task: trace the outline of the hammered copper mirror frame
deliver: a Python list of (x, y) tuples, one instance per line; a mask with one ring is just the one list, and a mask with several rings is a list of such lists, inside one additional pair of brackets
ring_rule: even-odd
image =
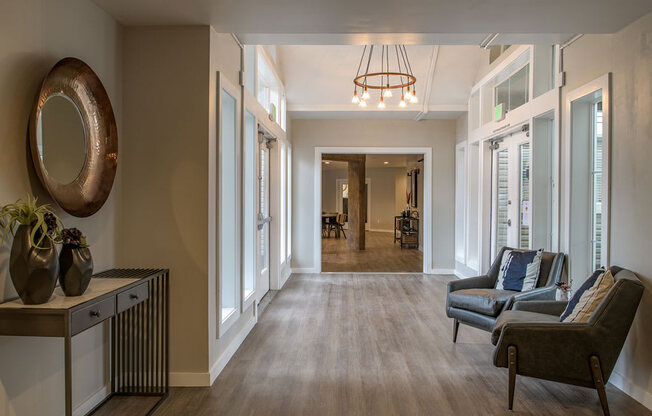
[[(111, 191), (117, 169), (118, 149), (117, 129), (113, 110), (107, 93), (98, 77), (87, 64), (77, 58), (65, 58), (58, 62), (48, 74), (42, 84), (35, 107), (30, 119), (30, 146), (32, 158), (37, 174), (49, 193), (59, 206), (72, 215), (79, 217), (87, 217), (98, 211), (106, 201)], [(54, 95), (65, 95), (77, 106), (83, 120), (86, 139), (86, 156), (84, 164), (77, 178), (69, 184), (60, 184), (50, 177), (39, 154), (37, 131), (38, 123), (42, 108), (48, 98)]]

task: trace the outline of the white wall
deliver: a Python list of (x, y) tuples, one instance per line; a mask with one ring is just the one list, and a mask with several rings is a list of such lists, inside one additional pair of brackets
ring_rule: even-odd
[(432, 190), (433, 194), (432, 221), (433, 242), (432, 251), (433, 264), (428, 266), (434, 269), (453, 269), (453, 264), (454, 173), (455, 120), (426, 120), (422, 121), (382, 119), (349, 120), (337, 119), (291, 119), (294, 152), (293, 165), (294, 182), (293, 187), (293, 268), (315, 268), (313, 254), (315, 249), (313, 231), (315, 227), (314, 220), (314, 148), (324, 146), (432, 147), (433, 162)]
[[(402, 186), (403, 193), (399, 200), (397, 200), (398, 194), (396, 191), (397, 181), (397, 177), (400, 176), (404, 182), (407, 180), (405, 168), (366, 168), (366, 176), (370, 181), (370, 203), (371, 209), (369, 213), (369, 222), (371, 231), (378, 230), (385, 231), (394, 229), (394, 216), (399, 215), (401, 210), (397, 210), (397, 206), (403, 205), (403, 210), (405, 203), (405, 185)], [(337, 188), (336, 184), (338, 179), (346, 180), (348, 176), (348, 172), (343, 169), (338, 169), (334, 170), (322, 170), (322, 211), (335, 212), (337, 207)]]
[[(652, 257), (649, 252), (652, 224), (649, 212), (652, 201), (650, 186), (652, 182), (652, 166), (649, 161), (652, 150), (652, 117), (652, 14), (648, 14), (620, 31), (613, 35), (585, 35), (566, 49), (564, 53), (564, 65), (567, 83), (562, 91), (563, 103), (567, 92), (574, 90), (608, 72), (612, 72), (611, 201), (611, 235), (610, 240), (611, 264), (631, 269), (638, 274), (646, 289), (635, 320), (620, 358), (610, 380), (652, 410), (652, 333), (650, 329), (652, 325)], [(574, 282), (581, 283), (585, 276), (572, 276)], [(560, 222), (564, 230), (568, 220), (562, 217)], [(562, 208), (565, 202), (562, 198)]]
[[(41, 203), (52, 202), (36, 178), (27, 146), (27, 131), (28, 119), (43, 78), (57, 61), (68, 56), (80, 58), (92, 67), (103, 83), (112, 102), (118, 127), (119, 147), (118, 173), (111, 196), (101, 210), (90, 218), (73, 218), (58, 211), (66, 225), (77, 227), (85, 232), (91, 247), (96, 272), (116, 266), (118, 209), (121, 191), (121, 170), (123, 158), (122, 117), (122, 29), (111, 17), (87, 0), (23, 0), (2, 2), (0, 19), (0, 205), (14, 202), (30, 193), (38, 196)], [(9, 416), (64, 415), (64, 401), (63, 340), (55, 338), (34, 338), (0, 337), (0, 414)], [(73, 408), (103, 388), (108, 381), (106, 327), (101, 325), (74, 337), (73, 342), (74, 369)], [(0, 247), (0, 301), (16, 296), (8, 271), (9, 240)]]

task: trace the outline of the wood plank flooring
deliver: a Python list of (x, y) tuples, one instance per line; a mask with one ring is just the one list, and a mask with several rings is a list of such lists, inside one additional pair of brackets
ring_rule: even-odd
[[(492, 364), (493, 347), (490, 343), (488, 333), (461, 325), (457, 345), (451, 342), (451, 320), (445, 317), (444, 309), (446, 284), (452, 276), (323, 274), (293, 275), (273, 300), (239, 350), (210, 388), (175, 388), (155, 416), (325, 415), (602, 415), (597, 395), (594, 390), (521, 377), (517, 378), (514, 412), (507, 411), (507, 370), (494, 368)], [(607, 386), (612, 415), (648, 415), (652, 413), (613, 386)]]
[(400, 248), (399, 242), (393, 243), (393, 233), (366, 231), (366, 250), (348, 250), (346, 238), (322, 238), (322, 272), (374, 272), (393, 273), (404, 272), (419, 273), (423, 271), (423, 259), (422, 252), (416, 249)]

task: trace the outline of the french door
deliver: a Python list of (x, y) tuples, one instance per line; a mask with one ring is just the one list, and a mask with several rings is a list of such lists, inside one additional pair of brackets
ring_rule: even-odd
[(259, 133), (257, 163), (257, 191), (257, 206), (258, 210), (257, 219), (257, 285), (257, 301), (259, 302), (270, 289), (270, 258), (269, 241), (271, 216), (269, 216), (270, 210), (269, 203), (270, 151), (268, 142), (263, 133)]
[(495, 143), (493, 148), (492, 197), (492, 259), (503, 246), (527, 249), (531, 248), (531, 214), (530, 197), (531, 183), (530, 175), (531, 167), (531, 139), (524, 133), (517, 133), (499, 142)]

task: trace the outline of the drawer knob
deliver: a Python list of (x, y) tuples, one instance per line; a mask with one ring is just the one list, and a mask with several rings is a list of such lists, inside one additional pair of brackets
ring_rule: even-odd
[(137, 294), (130, 294), (130, 299), (135, 300), (137, 300), (139, 298)]
[(96, 317), (98, 318), (100, 317), (100, 313), (99, 310), (97, 311), (91, 311), (90, 314), (92, 317)]

